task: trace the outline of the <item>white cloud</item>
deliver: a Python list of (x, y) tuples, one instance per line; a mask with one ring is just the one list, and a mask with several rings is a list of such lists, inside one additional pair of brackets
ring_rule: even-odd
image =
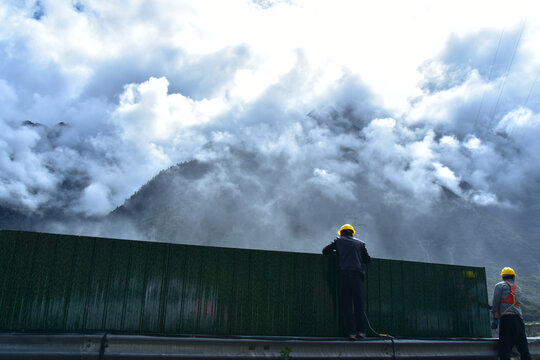
[(454, 136), (450, 136), (446, 135), (447, 136), (443, 136), (440, 140), (440, 144), (444, 146), (446, 148), (454, 149), (458, 148), (459, 144), (459, 142)]
[(115, 208), (114, 204), (110, 200), (109, 187), (103, 184), (97, 183), (93, 183), (86, 187), (83, 192), (79, 204), (75, 208), (76, 211), (89, 215), (104, 215), (111, 211)]
[(493, 205), (498, 203), (497, 198), (494, 194), (493, 194), (481, 192), (474, 194), (472, 197), (473, 202), (479, 205), (484, 206)]
[(455, 175), (453, 171), (447, 167), (437, 162), (434, 163), (435, 171), (435, 176), (441, 184), (445, 186), (453, 191), (458, 194), (461, 192), (459, 188), (459, 178)]
[(519, 169), (514, 169), (519, 172), (523, 171), (523, 175), (532, 178), (537, 176), (540, 171), (540, 144), (538, 140), (540, 136), (540, 113), (535, 113), (527, 108), (520, 107), (505, 115), (494, 130), (500, 132), (511, 140), (511, 147), (505, 150), (520, 160)]
[(226, 110), (227, 106), (222, 99), (216, 99), (195, 101), (180, 94), (168, 94), (168, 88), (169, 84), (166, 78), (152, 78), (141, 84), (129, 84), (120, 97), (120, 103), (112, 116), (113, 123), (122, 129), (122, 138), (129, 141), (156, 142), (161, 143), (173, 140), (178, 133), (192, 126), (203, 125)]
[[(12, 86), (3, 79), (0, 78), (0, 106), (4, 111), (12, 109), (16, 103), (18, 99), (17, 95), (15, 91)], [(6, 115), (9, 116), (8, 114), (4, 113), (2, 114), (5, 118)]]
[[(77, 195), (65, 201), (88, 215), (102, 213), (120, 204), (159, 171), (175, 163), (195, 158), (221, 160), (234, 148), (242, 148), (256, 158), (278, 160), (294, 179), (311, 178), (309, 186), (321, 187), (329, 195), (342, 183), (347, 192), (355, 192), (354, 174), (361, 174), (393, 196), (397, 193), (428, 201), (438, 198), (440, 183), (458, 193), (461, 180), (477, 190), (472, 202), (495, 205), (520, 196), (505, 190), (540, 173), (538, 157), (538, 89), (529, 80), (538, 70), (539, 16), (534, 2), (521, 2), (510, 7), (505, 2), (447, 3), (386, 1), (373, 3), (342, 1), (278, 1), (267, 7), (244, 1), (136, 1), (129, 5), (102, 0), (86, 1), (82, 12), (67, 1), (41, 0), (44, 12), (39, 21), (31, 18), (33, 3), (0, 3), (0, 154), (3, 178), (0, 196), (34, 209), (55, 198), (55, 190), (79, 167)], [(505, 74), (523, 19), (528, 19), (513, 68)], [(499, 60), (493, 61), (501, 31), (505, 34)], [(46, 125), (42, 130), (19, 126), (25, 120)], [(527, 107), (522, 105), (527, 94), (531, 94)], [(487, 74), (492, 67), (497, 68), (490, 79)], [(313, 111), (321, 116), (305, 116)]]
[(536, 138), (535, 133), (538, 133), (540, 126), (540, 114), (535, 114), (529, 109), (520, 107), (510, 112), (504, 116), (495, 129), (498, 131), (503, 131), (508, 135), (512, 137), (518, 138), (529, 135)]
[(483, 147), (482, 142), (480, 139), (474, 136), (472, 136), (468, 138), (465, 144), (465, 147), (473, 151), (481, 151)]

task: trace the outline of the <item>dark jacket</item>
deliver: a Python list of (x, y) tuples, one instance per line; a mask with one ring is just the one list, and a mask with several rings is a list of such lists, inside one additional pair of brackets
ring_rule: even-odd
[(338, 270), (348, 270), (359, 271), (365, 274), (365, 266), (371, 262), (371, 258), (368, 253), (364, 242), (351, 236), (340, 236), (332, 240), (334, 241), (325, 247), (322, 252), (324, 254), (332, 254), (336, 253), (338, 257)]

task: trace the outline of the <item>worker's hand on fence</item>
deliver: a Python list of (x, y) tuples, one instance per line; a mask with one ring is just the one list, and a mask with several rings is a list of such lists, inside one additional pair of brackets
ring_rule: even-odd
[(491, 328), (493, 329), (497, 329), (498, 327), (499, 320), (497, 319), (493, 319), (491, 324)]

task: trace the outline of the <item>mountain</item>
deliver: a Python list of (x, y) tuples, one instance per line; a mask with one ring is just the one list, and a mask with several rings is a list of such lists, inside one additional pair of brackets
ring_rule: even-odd
[(498, 273), (503, 266), (513, 266), (523, 286), (526, 321), (540, 321), (540, 304), (535, 300), (540, 272), (540, 263), (537, 258), (540, 248), (537, 241), (539, 233), (538, 212), (533, 198), (522, 210), (473, 205), (444, 186), (440, 186), (440, 196), (431, 203), (420, 206), (413, 199), (402, 194), (383, 193), (364, 176), (356, 176), (354, 184), (346, 183), (333, 189), (313, 176), (312, 167), (287, 171), (288, 164), (280, 159), (258, 157), (245, 150), (229, 149), (228, 155), (216, 160), (194, 160), (174, 165), (158, 174), (106, 217), (80, 220), (53, 211), (40, 216), (33, 216), (0, 205), (0, 227), (5, 228), (67, 233), (191, 244), (319, 253), (323, 247), (335, 237), (335, 232), (342, 223), (353, 223), (357, 230), (357, 236), (365, 241), (371, 256), (395, 259), (469, 265), (486, 267), (488, 278), (488, 293), (498, 280)]
[(485, 266), (491, 271), (497, 271), (503, 266), (514, 266), (518, 272), (537, 273), (540, 269), (535, 256), (540, 249), (534, 238), (530, 236), (522, 217), (512, 209), (503, 210), (472, 205), (445, 188), (441, 189), (441, 198), (425, 209), (419, 209), (404, 201), (387, 201), (366, 179), (358, 178), (355, 188), (347, 194), (337, 191), (334, 197), (322, 192), (319, 184), (314, 184), (309, 173), (292, 178), (289, 171), (282, 171), (274, 164), (253, 159), (248, 152), (237, 151), (234, 156), (225, 161), (216, 162), (195, 160), (173, 166), (157, 175), (107, 217), (107, 221), (130, 223), (144, 238), (162, 241), (279, 250), (317, 252), (334, 237), (335, 229), (343, 223), (350, 222), (357, 226), (359, 236), (367, 242), (369, 249), (373, 256), (409, 260)]

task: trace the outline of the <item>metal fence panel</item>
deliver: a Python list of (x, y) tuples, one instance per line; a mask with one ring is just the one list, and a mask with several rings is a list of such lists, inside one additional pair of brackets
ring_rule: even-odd
[[(344, 335), (343, 321), (339, 311), (336, 286), (336, 261), (334, 257), (315, 254), (224, 248), (1, 230), (0, 235), (2, 250), (0, 254), (0, 330), (7, 331), (89, 332), (102, 331), (137, 334), (190, 334), (288, 336), (314, 336), (331, 337)], [(481, 268), (379, 259), (373, 259), (366, 278), (366, 312), (374, 331), (405, 337), (490, 337), (485, 269)]]

